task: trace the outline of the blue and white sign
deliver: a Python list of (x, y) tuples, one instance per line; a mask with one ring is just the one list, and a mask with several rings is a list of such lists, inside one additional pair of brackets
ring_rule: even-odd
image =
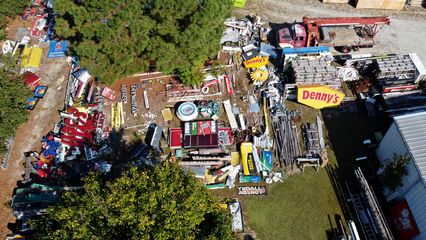
[(69, 42), (67, 41), (60, 41), (60, 42), (53, 40), (55, 41), (51, 41), (50, 44), (48, 54), (48, 58), (58, 58), (65, 57), (68, 48)]

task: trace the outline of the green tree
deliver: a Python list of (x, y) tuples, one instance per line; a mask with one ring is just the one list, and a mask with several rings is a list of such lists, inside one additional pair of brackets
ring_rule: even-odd
[(398, 155), (394, 154), (392, 160), (387, 163), (384, 170), (383, 175), (383, 179), (385, 183), (391, 190), (395, 190), (397, 187), (402, 186), (402, 178), (408, 174), (406, 167), (410, 160), (409, 156), (407, 155)]
[(4, 152), (6, 147), (5, 142), (7, 139), (13, 136), (18, 126), (27, 120), (28, 114), (26, 110), (26, 99), (32, 95), (31, 91), (25, 86), (21, 77), (15, 72), (20, 72), (16, 64), (16, 58), (6, 55), (0, 55), (0, 65), (1, 63), (0, 72), (0, 152)]
[[(81, 66), (86, 66), (104, 83), (111, 83), (120, 78), (137, 72), (149, 70), (150, 65), (155, 65), (156, 70), (167, 73), (176, 72), (186, 72), (193, 73), (192, 68), (198, 69), (199, 63), (216, 54), (220, 47), (220, 40), (224, 27), (223, 20), (232, 14), (232, 0), (187, 0), (183, 1), (173, 0), (111, 0), (107, 1), (101, 0), (82, 1), (78, 0), (55, 0), (55, 10), (61, 15), (57, 19), (55, 28), (58, 35), (68, 39), (71, 43), (71, 51), (81, 58)], [(188, 83), (200, 82), (198, 74), (195, 79)]]
[(19, 14), (23, 14), (24, 7), (27, 1), (6, 0), (2, 0), (0, 6), (0, 39), (4, 39), (6, 38), (5, 27), (6, 27), (8, 22), (8, 18), (11, 18)]
[(184, 172), (178, 165), (167, 162), (152, 169), (143, 171), (134, 168), (127, 172), (117, 179), (104, 183), (94, 176), (87, 177), (84, 189), (84, 194), (75, 192), (65, 192), (60, 203), (48, 209), (47, 217), (32, 223), (37, 232), (36, 239), (100, 239), (104, 240), (111, 239), (218, 239), (235, 239), (230, 227), (230, 215), (218, 206), (205, 188), (192, 176)]

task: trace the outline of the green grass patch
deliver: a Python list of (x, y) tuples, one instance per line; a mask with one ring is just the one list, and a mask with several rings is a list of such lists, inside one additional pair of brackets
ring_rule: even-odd
[[(330, 235), (326, 234), (331, 228), (328, 215), (335, 229), (336, 225), (334, 219), (335, 213), (344, 217), (341, 206), (326, 169), (322, 168), (317, 172), (308, 167), (304, 173), (290, 176), (282, 183), (274, 185), (265, 197), (249, 197), (244, 200), (244, 207), (248, 217), (248, 222), (261, 240), (278, 239), (289, 239), (293, 240), (302, 239), (328, 239)], [(330, 114), (322, 116), (326, 123), (326, 142), (329, 147), (328, 150), (329, 166), (342, 173), (352, 174), (354, 169), (357, 165), (355, 158), (365, 154), (366, 148), (362, 143), (363, 140), (373, 136), (373, 132), (385, 128), (384, 121), (363, 116), (357, 113), (341, 113), (334, 111)], [(319, 111), (296, 103), (285, 102), (290, 109), (302, 112), (301, 122), (314, 122)]]
[(302, 240), (311, 239), (327, 239), (326, 230), (332, 229), (331, 228), (328, 218), (329, 215), (332, 220), (334, 228), (334, 215), (338, 214), (342, 216), (342, 212), (326, 171), (322, 169), (318, 172), (307, 168), (303, 174), (290, 176), (282, 183), (274, 186), (266, 197), (260, 198), (253, 197), (248, 199), (245, 207), (248, 213), (248, 218), (249, 224), (255, 231), (259, 239), (263, 240), (282, 239)]

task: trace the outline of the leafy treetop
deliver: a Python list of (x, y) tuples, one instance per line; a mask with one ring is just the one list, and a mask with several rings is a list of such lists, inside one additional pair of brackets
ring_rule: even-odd
[(21, 77), (15, 72), (20, 72), (16, 64), (17, 59), (9, 55), (0, 55), (0, 127), (0, 152), (3, 152), (6, 148), (5, 141), (9, 138), (13, 136), (18, 126), (22, 123), (26, 121), (28, 117), (28, 113), (26, 109), (26, 99), (31, 96), (32, 93), (30, 89), (25, 86)]
[(230, 227), (230, 216), (216, 204), (214, 200), (204, 187), (192, 176), (184, 172), (178, 165), (167, 162), (150, 170), (143, 171), (133, 168), (115, 180), (103, 183), (94, 176), (87, 178), (84, 188), (85, 193), (65, 192), (60, 203), (49, 209), (46, 217), (33, 223), (37, 232), (36, 239), (100, 239), (104, 240), (111, 239), (216, 239), (224, 240), (235, 238)]
[(86, 66), (102, 81), (106, 83), (112, 83), (120, 77), (143, 71), (148, 71), (151, 64), (155, 64), (155, 69), (166, 73), (177, 72), (195, 73), (194, 78), (183, 82), (190, 84), (199, 83), (201, 79), (198, 69), (201, 62), (214, 55), (218, 51), (220, 46), (219, 42), (224, 28), (223, 22), (232, 12), (232, 0), (187, 0), (183, 1), (157, 0), (111, 0), (107, 1), (101, 0), (82, 1), (78, 0), (56, 0), (54, 9), (62, 16), (56, 18), (55, 28), (58, 35), (70, 40), (72, 44), (71, 51), (81, 58), (81, 65)]

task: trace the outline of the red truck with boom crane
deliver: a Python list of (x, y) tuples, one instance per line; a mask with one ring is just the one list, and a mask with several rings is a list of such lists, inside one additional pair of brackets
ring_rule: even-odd
[(293, 48), (319, 46), (328, 46), (333, 47), (337, 50), (343, 52), (349, 52), (352, 50), (357, 50), (361, 47), (374, 47), (374, 38), (378, 31), (385, 25), (390, 25), (390, 17), (347, 17), (325, 18), (315, 18), (303, 17), (303, 22), (294, 22), (291, 26), (283, 28), (278, 31), (278, 45), (282, 48), (288, 47)]

